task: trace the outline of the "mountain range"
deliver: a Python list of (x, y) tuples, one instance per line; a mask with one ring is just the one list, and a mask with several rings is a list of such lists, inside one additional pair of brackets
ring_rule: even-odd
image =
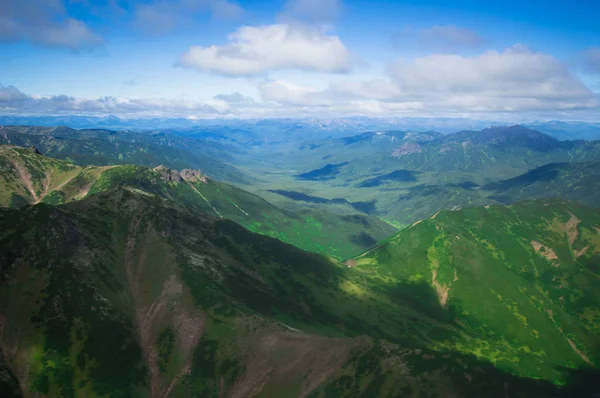
[(0, 146), (0, 206), (13, 208), (36, 203), (60, 204), (82, 199), (94, 194), (119, 187), (151, 197), (167, 199), (180, 205), (190, 207), (216, 217), (232, 220), (253, 231), (277, 238), (301, 248), (341, 258), (346, 258), (363, 251), (395, 231), (395, 228), (374, 217), (358, 214), (344, 216), (322, 210), (308, 210), (296, 213), (280, 209), (261, 198), (234, 186), (216, 181), (193, 169), (174, 170), (161, 166), (150, 168), (135, 165), (91, 166), (82, 167), (44, 156), (32, 149), (9, 146)]
[(468, 396), (585, 396), (598, 357), (598, 297), (597, 292), (600, 215), (594, 211), (561, 201), (531, 202), (513, 208), (497, 207), (445, 212), (403, 231), (363, 255), (342, 264), (250, 232), (232, 222), (216, 218), (121, 188), (57, 207), (45, 204), (0, 212), (1, 225), (12, 226), (2, 234), (2, 346), (14, 372), (28, 395), (36, 392), (52, 396), (247, 396), (257, 394), (283, 396), (382, 396), (418, 394)]
[(281, 141), (234, 130), (141, 132), (34, 127), (3, 127), (0, 136), (0, 258), (0, 392), (6, 396), (115, 397), (330, 397), (421, 396), (440, 397), (595, 397), (600, 393), (600, 295), (596, 287), (600, 277), (599, 143), (594, 141), (560, 141), (520, 125), (442, 135), (434, 131), (372, 131), (327, 138)]
[[(289, 131), (295, 131), (294, 139), (299, 139), (309, 137), (316, 138), (325, 134), (344, 135), (371, 130), (395, 130), (399, 129), (416, 131), (435, 130), (444, 134), (452, 133), (462, 128), (481, 129), (492, 126), (504, 126), (505, 122), (490, 120), (480, 120), (464, 118), (390, 118), (354, 117), (330, 119), (317, 118), (247, 119), (203, 119), (162, 117), (150, 118), (120, 118), (114, 115), (106, 116), (42, 116), (0, 115), (0, 125), (9, 126), (23, 125), (28, 126), (67, 126), (77, 129), (91, 129), (102, 128), (116, 130), (150, 131), (155, 130), (184, 130), (225, 128), (232, 127), (261, 133), (267, 129), (271, 134), (289, 137)], [(547, 120), (527, 122), (522, 125), (529, 128), (541, 131), (558, 139), (600, 139), (600, 122), (592, 122)]]

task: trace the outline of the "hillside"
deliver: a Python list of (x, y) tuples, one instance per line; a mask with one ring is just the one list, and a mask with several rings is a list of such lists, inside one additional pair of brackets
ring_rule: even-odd
[(552, 163), (532, 170), (522, 175), (506, 180), (488, 184), (481, 188), (492, 198), (503, 203), (514, 202), (526, 199), (558, 197), (576, 201), (591, 207), (600, 207), (600, 161), (593, 162), (569, 163)]
[[(420, 184), (405, 188), (399, 188), (392, 190), (397, 196), (388, 199), (382, 194), (379, 202), (381, 206), (390, 205), (389, 215), (395, 219), (408, 220), (412, 222), (430, 216), (440, 209), (450, 209), (470, 206), (492, 204), (510, 204), (525, 200), (551, 198), (561, 198), (577, 202), (595, 208), (600, 207), (600, 162), (567, 163), (554, 163), (545, 165), (512, 178), (483, 185), (467, 182), (461, 184), (451, 183), (444, 183), (437, 185)], [(397, 205), (392, 208), (393, 202)]]
[[(558, 381), (562, 369), (590, 365), (597, 366), (600, 362), (600, 319), (599, 314), (600, 294), (596, 286), (600, 280), (600, 214), (585, 207), (555, 199), (519, 203), (512, 206), (493, 206), (466, 208), (458, 211), (444, 211), (429, 218), (415, 223), (380, 246), (348, 262), (371, 280), (377, 280), (383, 287), (399, 283), (427, 284), (435, 289), (438, 303), (461, 328), (458, 339), (438, 343), (440, 348), (471, 354), (487, 359), (500, 369), (529, 377), (537, 377)], [(400, 297), (412, 297), (411, 291), (399, 292)]]
[(359, 253), (394, 232), (394, 228), (376, 218), (363, 215), (342, 216), (321, 210), (295, 213), (279, 209), (257, 196), (230, 185), (212, 180), (197, 170), (185, 169), (180, 172), (162, 167), (152, 169), (141, 166), (126, 165), (116, 166), (82, 167), (44, 156), (31, 149), (0, 145), (0, 207), (16, 207), (28, 204), (42, 203), (59, 204), (81, 199), (90, 195), (117, 187), (122, 187), (151, 196), (169, 199), (181, 205), (187, 205), (211, 215), (232, 220), (255, 232), (274, 237), (306, 250), (327, 254), (339, 258), (347, 258)]
[[(500, 182), (513, 179), (549, 164), (600, 162), (600, 141), (560, 141), (540, 132), (519, 125), (487, 128), (480, 131), (466, 130), (446, 135), (430, 131), (420, 132), (391, 130), (371, 131), (353, 135), (351, 128), (344, 137), (341, 130), (333, 135), (308, 134), (302, 141), (295, 134), (305, 128), (290, 122), (287, 132), (296, 138), (282, 139), (282, 121), (272, 124), (265, 122), (250, 126), (200, 126), (189, 129), (143, 132), (102, 130), (98, 129), (75, 130), (64, 127), (3, 127), (0, 131), (0, 142), (36, 147), (45, 154), (81, 165), (108, 166), (122, 164), (135, 164), (153, 167), (161, 165), (173, 169), (200, 169), (211, 178), (236, 185), (265, 199), (271, 203), (294, 213), (306, 211), (323, 211), (349, 216), (359, 213), (379, 217), (397, 225), (407, 225), (440, 210), (463, 206), (513, 202), (511, 195), (519, 200), (538, 197), (535, 189), (518, 194), (513, 190), (508, 196), (489, 188)], [(551, 196), (556, 187), (557, 196), (578, 200), (577, 196), (564, 196), (568, 191), (565, 179), (559, 186), (550, 187), (543, 197)], [(583, 187), (589, 184), (579, 178)]]
[[(591, 397), (596, 390), (598, 294), (590, 288), (599, 273), (593, 266), (600, 244), (595, 226), (600, 225), (599, 213), (564, 202), (535, 202), (512, 208), (473, 209), (441, 213), (435, 218), (416, 225), (346, 266), (251, 232), (231, 222), (192, 211), (124, 189), (107, 191), (60, 207), (44, 204), (0, 211), (0, 223), (9, 227), (0, 234), (0, 313), (4, 322), (0, 340), (8, 363), (27, 395), (139, 397), (244, 396), (406, 396)], [(528, 242), (532, 238), (547, 247), (540, 255)], [(512, 234), (499, 238), (493, 231), (511, 227)], [(484, 233), (480, 222), (485, 219), (492, 232)], [(562, 293), (562, 284), (570, 284), (570, 294)], [(457, 224), (470, 226), (463, 232), (455, 231)], [(471, 261), (460, 258), (461, 253), (472, 253)], [(552, 249), (558, 259), (544, 259)], [(543, 222), (547, 230), (534, 229)]]
[(236, 183), (252, 183), (252, 179), (230, 164), (235, 148), (230, 145), (224, 146), (213, 141), (157, 132), (116, 131), (101, 129), (91, 129), (77, 130), (62, 126), (50, 127), (26, 126), (0, 126), (0, 144), (12, 145), (37, 148), (46, 155), (81, 165), (92, 165), (101, 166), (125, 164), (134, 164), (152, 167), (163, 165), (173, 169), (194, 168), (202, 169), (213, 178)]
[[(463, 131), (446, 135), (428, 132), (423, 133), (390, 131), (372, 132), (337, 139), (316, 141), (298, 146), (289, 145), (267, 156), (259, 156), (260, 148), (252, 149), (253, 158), (262, 159), (251, 166), (244, 165), (246, 172), (251, 169), (256, 171), (257, 182), (253, 188), (247, 187), (278, 206), (295, 207), (323, 208), (341, 213), (352, 211), (351, 203), (371, 203), (363, 212), (403, 224), (409, 224), (421, 218), (429, 216), (440, 210), (469, 205), (482, 205), (495, 202), (494, 196), (505, 202), (511, 202), (510, 196), (514, 194), (519, 200), (536, 197), (535, 189), (518, 195), (514, 191), (504, 199), (503, 193), (476, 187), (493, 187), (500, 182), (513, 179), (547, 165), (559, 163), (591, 163), (600, 161), (600, 141), (559, 141), (545, 134), (520, 126), (490, 127), (480, 131)], [(556, 179), (554, 187), (549, 187), (544, 197), (551, 196), (555, 187), (557, 197), (566, 194), (570, 185), (567, 180)], [(574, 173), (581, 185), (587, 184), (578, 174)]]

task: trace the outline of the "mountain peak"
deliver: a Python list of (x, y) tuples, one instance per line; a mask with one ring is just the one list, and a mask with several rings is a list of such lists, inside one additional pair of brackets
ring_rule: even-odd
[(192, 169), (182, 169), (181, 172), (177, 170), (171, 169), (161, 165), (154, 168), (153, 170), (159, 174), (165, 182), (169, 183), (186, 181), (189, 182), (202, 182), (206, 183), (208, 181), (207, 176), (203, 175), (200, 170)]

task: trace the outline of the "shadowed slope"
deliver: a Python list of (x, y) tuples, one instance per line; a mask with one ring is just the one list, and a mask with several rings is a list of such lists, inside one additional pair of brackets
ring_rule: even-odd
[[(599, 219), (595, 213), (565, 203), (532, 203), (521, 211), (504, 208), (449, 212), (404, 231), (379, 248), (357, 259), (351, 268), (246, 230), (230, 221), (211, 217), (154, 197), (121, 189), (113, 190), (62, 206), (41, 205), (0, 211), (0, 223), (9, 227), (0, 233), (0, 313), (4, 320), (0, 343), (27, 396), (37, 392), (52, 396), (171, 397), (208, 396), (397, 396), (417, 394), (432, 396), (582, 396), (593, 391), (593, 373), (580, 373), (577, 368), (595, 368), (594, 334), (597, 299), (575, 273), (564, 278), (583, 292), (579, 296), (564, 299), (564, 309), (555, 303), (555, 287), (544, 272), (575, 269), (597, 250), (596, 235), (587, 235)], [(487, 210), (514, 227), (513, 233), (530, 240), (528, 225), (536, 225), (548, 218), (552, 231), (534, 237), (558, 253), (559, 269), (535, 251), (530, 255), (550, 293), (536, 293), (532, 281), (505, 264), (486, 261), (464, 264), (455, 275), (448, 262), (446, 244), (437, 237), (457, 222), (474, 223)], [(475, 259), (520, 241), (495, 242), (489, 237), (490, 245), (475, 250)], [(510, 372), (570, 384), (565, 390), (549, 382), (525, 379), (500, 371), (491, 364)], [(582, 242), (590, 246), (575, 261), (552, 236), (580, 254)], [(547, 350), (538, 362), (539, 347), (556, 346), (556, 351)], [(523, 321), (516, 314), (528, 317), (528, 327), (513, 328)], [(504, 298), (501, 302), (485, 289), (493, 289)], [(467, 309), (460, 297), (474, 298)], [(568, 210), (581, 220), (562, 217)], [(541, 325), (537, 338), (527, 334)], [(511, 303), (525, 291), (524, 302)], [(526, 297), (540, 295), (531, 305)], [(545, 309), (553, 309), (553, 319), (544, 313)], [(591, 322), (575, 320), (580, 313)], [(559, 322), (564, 328), (561, 333), (552, 322)], [(423, 248), (430, 261), (422, 263)], [(479, 276), (479, 283), (471, 285), (469, 280)], [(490, 273), (503, 279), (482, 278)], [(516, 213), (523, 223), (513, 224)], [(518, 354), (516, 361), (501, 362)]]

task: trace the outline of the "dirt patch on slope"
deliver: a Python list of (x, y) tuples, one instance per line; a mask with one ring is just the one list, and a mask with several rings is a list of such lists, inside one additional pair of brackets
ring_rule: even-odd
[[(147, 268), (149, 263), (147, 247), (155, 243), (151, 240), (153, 230), (149, 224), (142, 228), (143, 215), (137, 215), (131, 221), (126, 242), (125, 253), (126, 262), (125, 267), (135, 313), (137, 332), (144, 357), (149, 369), (151, 397), (166, 397), (181, 379), (185, 375), (189, 373), (191, 369), (194, 349), (198, 344), (202, 335), (205, 321), (205, 314), (194, 307), (193, 301), (186, 286), (180, 281), (177, 268), (168, 266), (174, 262), (167, 261), (164, 265), (165, 269), (158, 270)], [(159, 358), (156, 342), (159, 335), (166, 327), (171, 327), (176, 336), (177, 362), (169, 362), (168, 366), (175, 371), (175, 376), (168, 380), (164, 378), (158, 364)], [(153, 292), (150, 286), (143, 280), (149, 278), (149, 273), (170, 273), (164, 282), (159, 292)]]
[(569, 245), (573, 244), (577, 238), (579, 233), (578, 232), (577, 227), (581, 220), (579, 219), (573, 214), (569, 212), (570, 216), (571, 216), (567, 223), (565, 225), (565, 231), (567, 234)]
[(588, 245), (585, 246), (585, 247), (580, 250), (574, 250), (573, 252), (575, 257), (578, 258), (584, 255), (588, 250), (590, 246)]
[(245, 356), (245, 370), (232, 387), (227, 396), (234, 398), (248, 397), (269, 391), (271, 386), (276, 386), (279, 391), (283, 385), (299, 386), (299, 397), (304, 397), (324, 382), (336, 372), (340, 372), (354, 350), (370, 348), (371, 344), (367, 338), (341, 339), (324, 337), (298, 332), (294, 332), (277, 327), (277, 329), (271, 328), (258, 332), (252, 337), (243, 337), (249, 344), (249, 350)]
[(531, 245), (538, 254), (545, 258), (549, 261), (553, 263), (554, 266), (559, 266), (558, 259), (557, 255), (556, 254), (553, 249), (544, 245), (538, 241), (532, 240)]
[(594, 365), (590, 360), (584, 353), (580, 351), (572, 340), (568, 339), (568, 341), (572, 349), (587, 363), (591, 365)]
[(349, 267), (353, 267), (357, 265), (359, 263), (356, 260), (352, 259), (348, 260), (344, 263), (344, 264), (348, 266)]
[(449, 294), (450, 286), (442, 285), (437, 279), (437, 271), (435, 268), (432, 272), (432, 284), (435, 290), (439, 300), (440, 304), (443, 308), (446, 308)]
[(19, 163), (15, 161), (10, 161), (13, 165), (14, 169), (17, 173), (22, 182), (24, 183), (25, 187), (30, 194), (36, 204), (39, 200), (38, 195), (37, 195), (29, 172), (24, 166)]

